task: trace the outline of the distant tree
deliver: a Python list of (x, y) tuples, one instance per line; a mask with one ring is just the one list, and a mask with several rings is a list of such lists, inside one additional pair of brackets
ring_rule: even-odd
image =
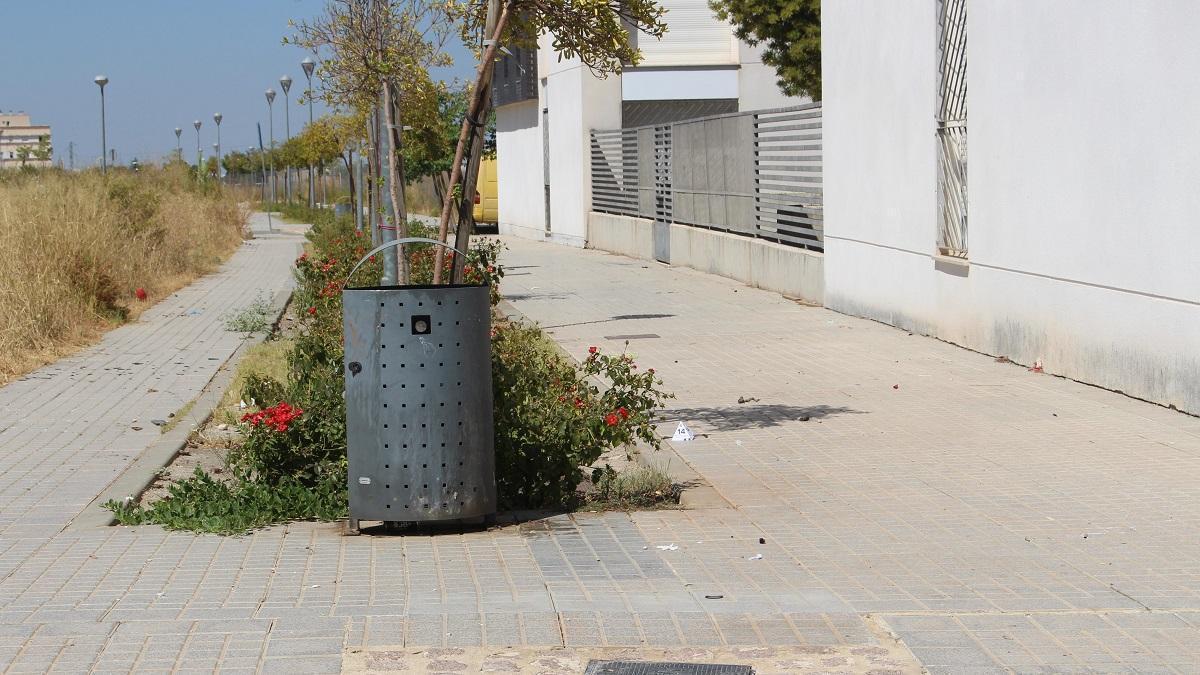
[(764, 44), (763, 62), (775, 68), (781, 90), (790, 96), (807, 96), (815, 101), (821, 100), (821, 71), (820, 0), (711, 0), (710, 5), (720, 19), (732, 22), (736, 36), (752, 45)]
[(49, 161), (52, 156), (52, 148), (50, 142), (49, 136), (45, 135), (41, 135), (38, 139), (38, 146), (36, 149), (32, 149), (32, 154), (34, 158), (40, 161)]
[(335, 161), (340, 160), (350, 169), (350, 151), (363, 142), (366, 134), (365, 121), (359, 114), (329, 114), (317, 119), (300, 133), (281, 146), (282, 160), (290, 163), (295, 166), (326, 166)]
[[(380, 109), (383, 123), (369, 133), (373, 150), (369, 173), (373, 186), (386, 174), (397, 236), (404, 237), (407, 232), (407, 213), (402, 186), (405, 182), (401, 129), (431, 115), (441, 86), (430, 78), (429, 68), (452, 65), (450, 56), (442, 49), (453, 33), (460, 6), (456, 0), (328, 0), (324, 13), (313, 19), (294, 23), (295, 35), (283, 41), (313, 52), (326, 52), (318, 67), (323, 96), (328, 104), (356, 112), (365, 123), (370, 111)], [(407, 284), (408, 260), (402, 249), (384, 259), (394, 259), (396, 278)], [(383, 210), (379, 208), (373, 218), (381, 217)]]
[(24, 145), (17, 148), (16, 153), (16, 157), (20, 162), (20, 166), (24, 167), (33, 153), (33, 147)]

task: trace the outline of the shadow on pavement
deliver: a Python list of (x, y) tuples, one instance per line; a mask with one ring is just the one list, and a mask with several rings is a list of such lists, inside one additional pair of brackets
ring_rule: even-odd
[(660, 417), (671, 424), (681, 421), (689, 425), (699, 423), (714, 431), (732, 431), (773, 427), (792, 422), (802, 422), (844, 414), (862, 414), (864, 412), (845, 407), (824, 405), (800, 406), (781, 404), (757, 404), (722, 407), (688, 408), (678, 408), (661, 411)]

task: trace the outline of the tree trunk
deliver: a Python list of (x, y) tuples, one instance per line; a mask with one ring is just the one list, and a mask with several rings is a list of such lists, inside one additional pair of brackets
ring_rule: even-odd
[[(383, 86), (384, 115), (386, 120), (385, 135), (389, 144), (389, 188), (396, 238), (405, 238), (408, 233), (408, 219), (403, 187), (404, 174), (400, 115), (396, 85), (392, 82), (385, 82)], [(400, 284), (409, 284), (409, 262), (405, 253), (405, 247), (401, 245), (393, 249), (396, 253), (396, 276)]]
[[(474, 223), (473, 204), (477, 188), (477, 183), (486, 131), (486, 121), (491, 112), (491, 75), (489, 75), (483, 96), (484, 104), (479, 119), (483, 121), (480, 125), (473, 127), (473, 138), (471, 142), (471, 153), (466, 165), (455, 240), (455, 247), (465, 252), (469, 249), (469, 238), (472, 232)], [(466, 261), (463, 256), (456, 256), (454, 260), (452, 282), (458, 284), (463, 283)]]
[[(346, 168), (348, 178), (349, 190), (349, 204), (352, 205), (356, 203), (356, 185), (354, 179), (352, 168), (352, 164), (353, 150), (349, 150), (341, 155)], [(296, 182), (298, 182), (298, 175)]]
[[(485, 97), (490, 97), (490, 84), (501, 36), (513, 5), (513, 0), (506, 0), (500, 12), (490, 36), (491, 41), (482, 57), (472, 95), (461, 129), (439, 225), (439, 239), (446, 243), (448, 239), (448, 225), (452, 212), (462, 207), (454, 197), (455, 187), (462, 184), (464, 159), (468, 156), (468, 144), (475, 139), (477, 134), (473, 133), (475, 125), (485, 126), (486, 120), (480, 120), (480, 114), (485, 108)], [(435, 258), (434, 283), (440, 283), (444, 249), (439, 248)], [(461, 197), (465, 200), (473, 196), (474, 185), (462, 185)], [(469, 230), (466, 237), (456, 237), (456, 247), (469, 245)], [(462, 216), (459, 212), (457, 221), (461, 232)]]

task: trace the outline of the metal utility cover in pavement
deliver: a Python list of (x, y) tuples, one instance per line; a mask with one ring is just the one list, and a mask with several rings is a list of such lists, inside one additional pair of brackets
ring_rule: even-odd
[(351, 288), (343, 292), (349, 503), (351, 519), (402, 522), (448, 520), (492, 515), (496, 510), (490, 344), (489, 287), (468, 285), (427, 286)]
[(591, 660), (584, 675), (752, 675), (753, 671), (750, 666), (736, 665), (652, 662), (602, 661)]

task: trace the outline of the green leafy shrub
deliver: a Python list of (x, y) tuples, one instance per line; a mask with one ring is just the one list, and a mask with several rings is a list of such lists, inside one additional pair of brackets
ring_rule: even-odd
[(296, 520), (333, 520), (344, 516), (348, 507), (344, 475), (335, 479), (331, 476), (312, 485), (287, 477), (272, 483), (241, 480), (226, 482), (216, 479), (198, 467), (189, 479), (172, 485), (166, 497), (147, 508), (124, 502), (109, 501), (106, 505), (122, 525), (159, 524), (167, 528), (224, 534), (237, 534), (275, 523)]
[[(246, 377), (242, 392), (263, 406), (243, 417), (245, 441), (229, 453), (230, 480), (222, 481), (201, 472), (173, 486), (166, 498), (145, 507), (111, 501), (108, 506), (124, 524), (151, 522), (166, 526), (216, 532), (237, 532), (286, 520), (339, 518), (346, 514), (346, 443), (341, 290), (350, 270), (370, 249), (369, 237), (355, 230), (350, 217), (317, 216), (309, 235), (312, 250), (296, 259), (297, 288), (293, 296), (300, 327), (288, 356), (288, 376), (282, 382), (260, 374)], [(651, 415), (669, 398), (652, 369), (641, 371), (628, 353), (609, 355), (594, 347), (581, 365), (563, 355), (535, 325), (501, 322), (492, 332), (492, 359), (498, 490), (502, 506), (509, 508), (542, 508), (574, 505), (587, 472), (606, 450), (641, 442), (659, 446)], [(479, 239), (469, 253), (465, 270), (468, 283), (490, 283), (493, 293), (504, 272), (497, 259), (503, 246), (495, 240)], [(414, 283), (430, 283), (434, 264), (434, 246), (422, 243), (406, 250)], [(355, 275), (354, 286), (378, 285), (383, 261), (376, 255)], [(628, 489), (603, 472), (591, 476), (610, 493), (628, 499)], [(414, 236), (432, 236), (432, 228), (416, 222), (411, 224)]]
[[(640, 440), (656, 448), (661, 442), (653, 427), (652, 414), (671, 396), (660, 389), (662, 382), (651, 368), (640, 372), (630, 354), (607, 355), (594, 347), (581, 367), (559, 353), (538, 327), (518, 322), (500, 325), (494, 330), (492, 363), (498, 493), (504, 505), (511, 508), (539, 508), (569, 505), (575, 497), (577, 486), (585, 479), (585, 471), (608, 449), (626, 446)], [(600, 377), (613, 385), (602, 391), (593, 382)]]

